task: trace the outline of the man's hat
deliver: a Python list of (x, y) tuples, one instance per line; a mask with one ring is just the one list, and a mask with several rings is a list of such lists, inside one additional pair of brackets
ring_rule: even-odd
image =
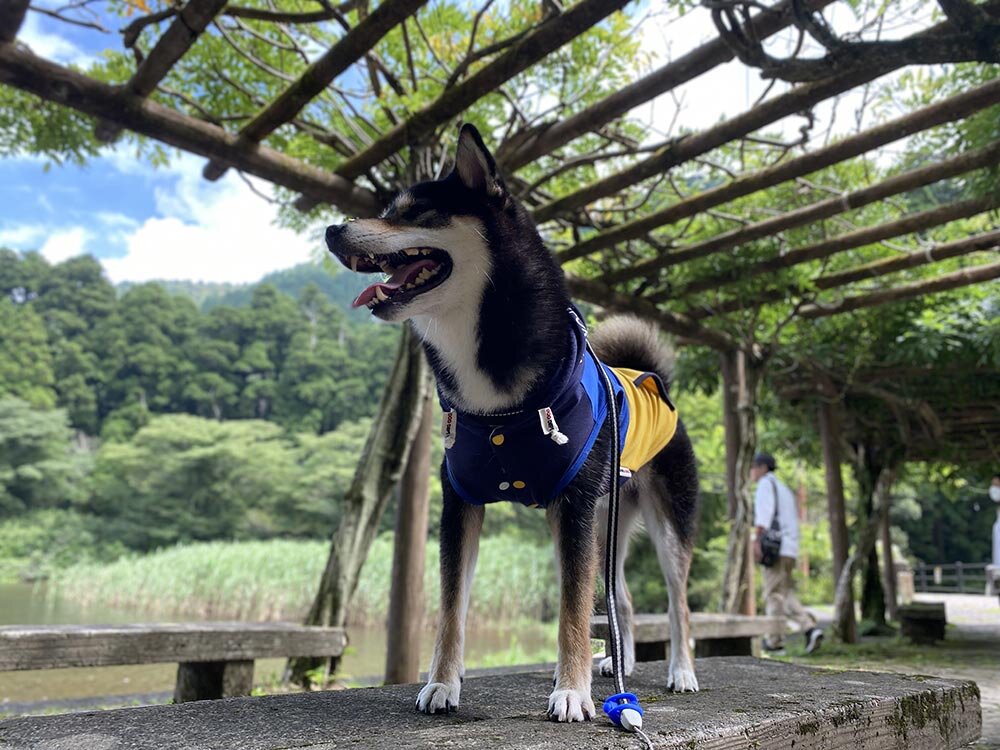
[(767, 467), (769, 471), (775, 471), (776, 467), (776, 462), (773, 456), (765, 452), (759, 452), (754, 456), (753, 463), (755, 465), (763, 465)]

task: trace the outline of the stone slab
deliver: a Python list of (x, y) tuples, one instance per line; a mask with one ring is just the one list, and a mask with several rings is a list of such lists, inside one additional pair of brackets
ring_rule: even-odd
[[(425, 716), (414, 711), (415, 685), (224, 700), (0, 721), (0, 749), (9, 750), (338, 750), (345, 748), (404, 750), (411, 748), (503, 748), (507, 750), (558, 750), (577, 748), (639, 750), (639, 738), (611, 727), (603, 717), (591, 723), (562, 725), (546, 721), (544, 709), (551, 686), (551, 671), (467, 678), (459, 712), (445, 716)], [(666, 663), (639, 664), (627, 687), (639, 695), (646, 710), (646, 730), (657, 749), (712, 750), (786, 748), (821, 750), (922, 750), (959, 748), (978, 738), (981, 727), (979, 692), (974, 683), (903, 675), (856, 672), (832, 672), (743, 657), (699, 660), (700, 693), (671, 695), (664, 690)], [(598, 700), (612, 691), (611, 679), (595, 677), (593, 693)]]

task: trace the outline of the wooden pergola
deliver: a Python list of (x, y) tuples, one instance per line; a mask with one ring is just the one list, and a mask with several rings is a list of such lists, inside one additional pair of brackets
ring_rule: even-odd
[[(815, 320), (1000, 278), (1000, 224), (989, 218), (1000, 205), (1000, 194), (970, 195), (870, 224), (854, 225), (843, 216), (933, 185), (995, 169), (1000, 160), (1000, 140), (904, 171), (848, 193), (823, 185), (818, 173), (1000, 105), (1000, 77), (817, 148), (809, 140), (810, 113), (798, 143), (774, 143), (764, 132), (781, 121), (911, 65), (934, 62), (1000, 61), (1000, 1), (940, 0), (946, 20), (887, 46), (872, 42), (849, 42), (835, 36), (820, 14), (833, 0), (782, 0), (769, 9), (747, 0), (709, 2), (720, 35), (591, 104), (559, 108), (556, 116), (528, 117), (508, 101), (509, 122), (495, 152), (502, 169), (565, 265), (571, 292), (582, 301), (650, 318), (683, 343), (708, 347), (720, 353), (727, 432), (727, 465), (734, 563), (727, 577), (726, 606), (749, 613), (753, 608), (747, 472), (755, 441), (755, 397), (766, 359), (731, 316), (775, 306), (797, 320)], [(427, 155), (439, 161), (464, 111), (486, 97), (500, 97), (512, 80), (629, 4), (627, 0), (580, 0), (572, 5), (544, 2), (537, 22), (507, 39), (482, 44), (473, 26), (467, 51), (433, 100), (413, 112), (390, 113), (392, 126), (376, 131), (370, 122), (349, 132), (331, 130), (310, 116), (310, 104), (330, 94), (337, 79), (352, 71), (373, 81), (374, 90), (415, 87), (417, 83), (390, 74), (380, 56), (380, 45), (393, 29), (413, 34), (427, 0), (385, 0), (372, 10), (364, 0), (275, 3), (181, 0), (132, 20), (120, 31), (136, 62), (129, 78), (114, 85), (38, 56), (17, 40), (30, 0), (7, 0), (0, 8), (0, 82), (92, 117), (97, 139), (110, 143), (125, 129), (205, 159), (204, 178), (215, 181), (230, 169), (261, 178), (293, 194), (293, 205), (304, 212), (328, 204), (347, 216), (375, 216), (406, 176), (429, 172), (405, 168)], [(256, 112), (236, 121), (174, 91), (169, 84), (202, 34), (219, 35), (241, 52), (237, 33), (249, 22), (280, 30), (318, 25), (339, 29), (339, 38), (319, 55), (304, 55), (293, 70), (271, 71), (281, 92), (263, 103), (227, 80)], [(622, 137), (632, 111), (736, 58), (795, 85), (709, 127), (647, 145)], [(427, 520), (416, 487), (426, 475), (426, 451), (391, 450), (377, 469), (388, 477), (410, 476), (396, 565), (420, 558)], [(358, 481), (351, 527), (337, 538), (353, 551), (327, 571), (349, 582), (339, 604), (316, 605), (314, 617), (342, 610), (357, 555), (366, 552), (365, 519), (382, 511), (393, 483), (372, 488)], [(386, 397), (382, 407), (419, 412), (421, 370), (405, 347), (390, 384), (411, 399)], [(761, 42), (789, 29), (813, 40), (827, 53), (817, 61), (774, 59)], [(828, 470), (838, 572), (846, 559), (846, 530), (839, 462), (832, 450)], [(329, 170), (267, 145), (283, 132), (310, 138), (332, 166)], [(739, 202), (769, 189), (792, 187), (799, 203), (763, 216)], [(715, 151), (736, 146), (767, 151), (763, 165), (736, 171), (711, 159)], [(375, 421), (385, 440), (410, 445), (417, 420), (383, 418)], [(555, 177), (597, 165), (598, 177), (570, 191), (552, 192)], [(977, 229), (956, 240), (934, 241), (932, 230), (974, 218)], [(679, 188), (670, 177), (695, 164), (713, 178)], [(714, 233), (688, 241), (686, 232), (695, 219), (713, 217)], [(396, 616), (406, 619), (408, 586), (398, 586), (393, 598)], [(928, 277), (927, 269), (953, 259), (965, 259), (960, 268)], [(822, 226), (821, 238), (796, 244), (796, 232)], [(946, 423), (956, 440), (967, 424), (958, 413)], [(584, 152), (571, 150), (587, 137), (596, 145)], [(834, 419), (827, 400), (820, 421)], [(761, 278), (748, 293), (738, 285)], [(847, 231), (826, 231), (831, 219)], [(397, 677), (415, 675), (408, 666)]]

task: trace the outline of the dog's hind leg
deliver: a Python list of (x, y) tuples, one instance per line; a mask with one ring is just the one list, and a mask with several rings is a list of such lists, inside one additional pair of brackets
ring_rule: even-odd
[(443, 505), (440, 530), (440, 568), (441, 574), (439, 620), (437, 638), (428, 675), (428, 682), (415, 699), (417, 708), (424, 713), (446, 713), (458, 708), (464, 667), (463, 661), (465, 626), (485, 507), (466, 504), (453, 490), (446, 474), (442, 469)]
[(691, 547), (681, 537), (672, 518), (665, 513), (665, 504), (670, 502), (669, 492), (665, 485), (663, 477), (654, 476), (640, 504), (645, 525), (655, 548), (658, 560), (667, 586), (669, 598), (670, 644), (670, 660), (667, 687), (676, 692), (693, 692), (699, 689), (690, 642), (689, 619), (689, 609), (687, 599), (687, 583), (691, 560)]
[[(618, 621), (622, 636), (622, 658), (624, 666), (625, 676), (630, 676), (634, 670), (635, 662), (634, 627), (633, 622), (633, 605), (624, 574), (624, 569), (629, 541), (638, 517), (638, 506), (633, 493), (623, 489), (619, 504), (616, 565), (616, 597)], [(599, 543), (598, 565), (603, 579), (605, 574), (605, 565), (607, 533), (607, 498), (601, 501), (597, 532)], [(600, 662), (600, 675), (608, 677), (613, 676), (612, 659), (610, 655)]]
[(591, 720), (596, 713), (591, 695), (592, 663), (589, 635), (589, 621), (592, 610), (596, 573), (595, 507), (593, 502), (569, 502), (564, 496), (548, 507), (547, 518), (554, 538), (561, 594), (558, 639), (558, 653), (554, 688), (549, 697), (548, 714), (552, 720), (566, 722)]

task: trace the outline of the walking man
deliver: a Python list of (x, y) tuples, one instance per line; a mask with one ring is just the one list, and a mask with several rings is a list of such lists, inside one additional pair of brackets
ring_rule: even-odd
[[(751, 478), (756, 484), (754, 514), (756, 533), (754, 549), (756, 560), (761, 563), (763, 556), (762, 540), (766, 530), (776, 523), (780, 530), (780, 553), (772, 565), (763, 567), (764, 593), (767, 615), (791, 618), (798, 623), (805, 637), (807, 653), (813, 653), (819, 646), (823, 638), (823, 631), (818, 627), (816, 617), (803, 607), (796, 595), (793, 577), (799, 546), (799, 522), (796, 500), (791, 490), (775, 476), (776, 460), (768, 453), (758, 453), (754, 458), (751, 469)], [(783, 628), (764, 639), (765, 651), (778, 652), (783, 650), (784, 633)]]

